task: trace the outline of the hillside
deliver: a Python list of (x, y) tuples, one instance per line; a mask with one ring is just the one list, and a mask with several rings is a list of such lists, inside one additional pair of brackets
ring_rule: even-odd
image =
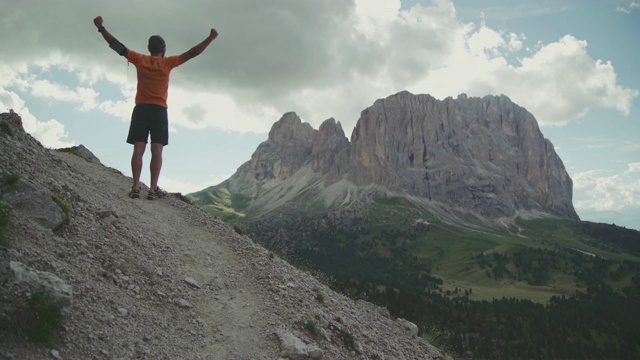
[[(46, 149), (15, 125), (16, 114), (2, 114), (0, 121), (0, 203), (11, 212), (0, 247), (0, 358), (194, 358), (231, 359), (317, 358), (332, 359), (426, 359), (445, 358), (438, 350), (417, 336), (417, 328), (404, 320), (392, 318), (385, 309), (363, 301), (356, 302), (335, 292), (309, 273), (299, 270), (218, 219), (189, 204), (177, 193), (158, 201), (127, 198), (131, 180), (116, 170), (103, 166), (84, 148), (61, 150)], [(35, 321), (25, 313), (25, 304), (44, 288), (52, 292), (53, 300), (62, 304), (65, 316), (61, 328), (48, 343), (36, 344), (25, 339), (25, 333)]]
[(392, 315), (412, 320), (436, 345), (457, 356), (482, 359), (535, 358), (623, 358), (640, 356), (640, 314), (635, 309), (640, 298), (640, 232), (611, 225), (580, 221), (572, 205), (572, 181), (550, 142), (544, 138), (533, 115), (504, 96), (493, 96), (437, 100), (430, 96), (402, 92), (379, 100), (363, 111), (349, 141), (335, 119), (326, 120), (317, 131), (293, 113), (286, 113), (273, 125), (268, 137), (227, 181), (190, 195), (206, 210), (242, 228), (259, 243), (295, 263), (315, 269), (335, 279), (332, 287), (354, 298), (363, 298), (389, 309)]
[[(607, 239), (580, 230), (583, 226), (572, 205), (572, 182), (553, 146), (542, 134), (533, 115), (503, 95), (470, 98), (463, 94), (454, 99), (438, 100), (428, 95), (402, 92), (378, 100), (364, 110), (349, 141), (339, 122), (328, 118), (317, 131), (293, 113), (287, 113), (274, 123), (268, 137), (228, 180), (190, 195), (207, 211), (240, 226), (268, 248), (292, 259), (301, 259), (330, 275), (367, 273), (372, 282), (391, 286), (407, 279), (383, 282), (383, 262), (412, 263), (413, 256), (424, 263), (406, 271), (429, 274), (439, 280), (423, 278), (420, 283), (429, 287), (441, 281), (445, 289), (474, 288), (473, 300), (490, 300), (494, 297), (512, 296), (544, 302), (554, 296), (571, 295), (576, 289), (585, 290), (585, 283), (572, 279), (572, 267), (550, 273), (544, 285), (540, 279), (522, 283), (488, 279), (474, 257), (478, 254), (511, 254), (525, 248), (582, 252), (620, 260), (638, 260), (634, 242), (638, 233), (611, 228), (629, 240), (622, 247), (606, 245)], [(347, 260), (348, 254), (367, 259), (369, 271), (362, 271), (360, 261)], [(634, 254), (625, 258), (619, 252)]]

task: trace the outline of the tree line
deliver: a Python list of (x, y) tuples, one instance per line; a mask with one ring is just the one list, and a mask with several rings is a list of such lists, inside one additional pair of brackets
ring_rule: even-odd
[[(569, 274), (586, 289), (569, 296), (554, 296), (545, 305), (525, 299), (505, 298), (488, 301), (471, 300), (469, 290), (444, 293), (441, 287), (442, 281), (432, 275), (431, 260), (413, 256), (408, 245), (420, 235), (422, 230), (411, 228), (385, 228), (374, 230), (369, 224), (349, 221), (347, 216), (318, 216), (313, 222), (301, 216), (282, 216), (280, 222), (264, 219), (248, 225), (252, 236), (268, 248), (278, 251), (293, 263), (318, 270), (332, 278), (331, 287), (355, 298), (361, 298), (388, 308), (391, 314), (414, 322), (437, 346), (446, 348), (457, 357), (485, 359), (536, 358), (640, 358), (640, 281), (640, 264), (635, 262), (620, 262), (573, 252), (522, 247), (512, 251), (470, 254), (469, 261), (494, 279), (507, 278), (535, 285), (546, 285), (555, 271)], [(631, 279), (615, 289), (610, 285), (623, 279)]]

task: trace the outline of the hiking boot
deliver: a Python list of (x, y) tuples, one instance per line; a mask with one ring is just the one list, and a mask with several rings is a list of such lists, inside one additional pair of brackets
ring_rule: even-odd
[(131, 198), (136, 199), (140, 197), (140, 188), (138, 187), (133, 187), (130, 191), (128, 195)]
[(159, 198), (163, 198), (167, 196), (168, 193), (160, 188), (158, 187), (157, 186), (155, 190), (151, 189), (149, 189), (147, 197), (148, 200), (155, 200)]

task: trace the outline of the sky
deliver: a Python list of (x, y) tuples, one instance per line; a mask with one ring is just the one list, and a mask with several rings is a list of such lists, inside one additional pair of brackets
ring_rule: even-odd
[[(286, 112), (293, 111), (316, 129), (327, 118), (337, 119), (349, 137), (362, 111), (380, 99), (404, 90), (443, 99), (465, 93), (469, 96), (505, 95), (534, 114), (545, 137), (552, 141), (574, 183), (574, 206), (582, 220), (611, 223), (640, 230), (640, 70), (640, 0), (206, 0), (118, 0), (102, 1), (70, 0), (0, 0), (0, 111), (14, 110), (22, 116), (25, 129), (49, 149), (84, 144), (105, 164), (130, 176), (131, 145), (125, 142), (134, 101), (136, 81), (136, 68), (109, 48), (93, 24), (93, 17), (103, 16), (105, 27), (130, 49), (145, 53), (148, 36), (158, 34), (166, 38), (168, 55), (180, 54), (205, 39), (212, 27), (220, 34), (205, 52), (172, 72), (169, 94), (170, 144), (165, 149), (160, 186), (170, 191), (190, 193), (219, 183), (230, 177), (267, 137), (270, 127)], [(147, 151), (142, 181), (149, 184)]]

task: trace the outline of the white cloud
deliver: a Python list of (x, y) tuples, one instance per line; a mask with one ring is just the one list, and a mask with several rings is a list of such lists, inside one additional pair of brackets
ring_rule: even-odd
[(175, 86), (170, 90), (169, 107), (169, 119), (172, 124), (179, 125), (192, 129), (201, 129), (205, 127), (215, 127), (226, 130), (242, 132), (267, 132), (273, 123), (283, 114), (268, 105), (245, 103), (228, 95), (214, 92), (196, 91), (185, 89), (179, 86)]
[(557, 42), (542, 46), (529, 57), (522, 58), (519, 66), (510, 65), (505, 57), (498, 55), (500, 49), (505, 43), (499, 41), (494, 31), (482, 28), (470, 36), (470, 41), (483, 34), (486, 40), (479, 47), (482, 51), (457, 51), (447, 67), (432, 72), (427, 79), (419, 88), (424, 91), (430, 87), (442, 88), (441, 92), (452, 92), (456, 89), (474, 96), (482, 96), (486, 94), (506, 94), (515, 102), (524, 107), (534, 114), (539, 122), (549, 124), (561, 124), (584, 115), (592, 108), (598, 107), (603, 108), (612, 107), (617, 109), (625, 115), (629, 115), (633, 99), (640, 94), (637, 89), (630, 89), (617, 85), (617, 77), (611, 63), (592, 59), (587, 52), (587, 43), (569, 35), (565, 36)]
[(480, 1), (466, 2), (463, 9), (467, 18), (474, 17), (479, 13), (483, 19), (487, 19), (498, 22), (513, 21), (517, 21), (521, 19), (530, 19), (536, 17), (540, 17), (565, 13), (572, 10), (572, 5), (562, 2), (551, 0), (543, 1), (510, 1), (499, 4), (492, 5), (485, 1)]
[(46, 147), (53, 148), (62, 148), (77, 145), (72, 141), (70, 142), (62, 140), (68, 136), (63, 125), (58, 121), (54, 119), (49, 119), (51, 120), (37, 122), (36, 128), (29, 131), (25, 123), (25, 130), (29, 132)]
[(368, 27), (369, 23), (367, 20), (372, 20), (378, 24), (378, 25), (395, 21), (397, 18), (398, 12), (401, 6), (401, 2), (398, 0), (355, 0), (355, 10), (362, 21), (359, 25), (367, 26), (367, 30), (373, 30), (376, 28)]
[(637, 89), (627, 89), (617, 85), (617, 76), (610, 61), (605, 63), (600, 60), (593, 60), (586, 51), (587, 45), (586, 41), (581, 41), (570, 35), (566, 35), (560, 41), (545, 46), (531, 57), (522, 60), (522, 66), (515, 70), (516, 77), (524, 83), (523, 91), (519, 91), (515, 88), (511, 89), (521, 101), (522, 105), (529, 108), (533, 113), (540, 117), (542, 122), (557, 123), (565, 122), (583, 115), (592, 107), (614, 107), (626, 115), (629, 114), (633, 98), (640, 94)]
[(97, 107), (98, 109), (106, 114), (113, 116), (123, 121), (129, 121), (134, 105), (133, 97), (128, 100), (122, 101), (115, 101), (107, 100), (100, 103)]
[[(506, 94), (533, 113), (541, 123), (561, 124), (584, 115), (592, 108), (599, 107), (604, 108), (613, 107), (628, 116), (634, 98), (640, 94), (637, 89), (628, 89), (618, 85), (616, 74), (611, 63), (593, 59), (587, 52), (587, 42), (568, 35), (551, 44), (538, 44), (532, 48), (529, 56), (521, 59), (519, 64), (511, 65), (508, 60), (509, 55), (524, 48), (525, 34), (505, 33), (494, 30), (485, 25), (463, 24), (456, 20), (455, 10), (448, 1), (438, 1), (430, 9), (417, 5), (407, 11), (401, 11), (397, 21), (389, 22), (388, 28), (378, 31), (391, 34), (403, 34), (400, 29), (429, 38), (437, 38), (445, 32), (450, 37), (443, 41), (449, 46), (437, 47), (438, 42), (426, 44), (423, 52), (420, 42), (404, 36), (393, 36), (385, 38), (384, 48), (392, 54), (419, 54), (421, 60), (408, 58), (393, 63), (394, 57), (389, 57), (385, 69), (379, 69), (375, 77), (393, 85), (391, 89), (387, 84), (387, 94), (406, 89), (416, 93), (429, 93), (440, 98), (456, 95), (463, 92), (473, 96), (483, 96), (489, 94)], [(362, 88), (379, 89), (372, 80), (369, 87), (365, 84)], [(369, 90), (369, 97), (380, 92)], [(402, 51), (410, 45), (413, 51)], [(404, 48), (397, 44), (405, 42)], [(433, 29), (433, 24), (438, 24), (438, 28)]]
[(75, 69), (67, 63), (68, 59), (63, 58), (53, 53), (51, 57), (45, 58), (39, 58), (29, 66), (29, 63), (24, 63), (20, 66), (15, 68), (5, 67), (2, 72), (4, 76), (4, 81), (0, 86), (13, 88), (44, 100), (54, 100), (60, 102), (66, 102), (76, 104), (79, 110), (84, 111), (92, 110), (97, 107), (97, 98), (98, 94), (93, 88), (84, 86), (77, 86), (73, 88), (59, 82), (52, 81), (46, 78), (50, 76), (49, 71), (54, 68), (57, 70), (64, 70), (68, 72), (75, 72)]
[(636, 1), (632, 1), (626, 6), (620, 6), (616, 7), (616, 11), (621, 12), (626, 14), (630, 14), (632, 10), (640, 8), (640, 2)]
[(30, 94), (37, 97), (48, 100), (55, 100), (79, 104), (79, 109), (85, 111), (86, 111), (96, 108), (96, 100), (97, 94), (92, 88), (80, 87), (72, 89), (62, 84), (52, 82), (48, 80), (38, 80), (30, 78), (25, 85), (29, 87)]
[(509, 33), (508, 47), (511, 52), (516, 52), (522, 49), (524, 45), (523, 46), (523, 42), (527, 39), (525, 35), (523, 34), (518, 35), (518, 34), (513, 33)]
[(635, 173), (640, 172), (640, 162), (636, 163), (632, 163), (628, 164), (628, 169), (625, 171), (624, 176), (627, 176)]
[[(144, 1), (128, 2), (117, 0), (108, 8), (78, 0), (61, 0), (62, 4), (45, 2), (37, 7), (15, 1), (0, 14), (0, 29), (12, 29), (13, 36), (0, 38), (0, 47), (14, 50), (3, 55), (7, 67), (26, 64), (44, 69), (59, 67), (76, 76), (77, 84), (66, 85), (23, 68), (12, 86), (30, 91), (41, 98), (67, 102), (81, 110), (97, 109), (126, 121), (130, 116), (135, 87), (135, 69), (111, 51), (90, 22), (100, 12), (108, 29), (130, 48), (143, 51), (148, 34), (161, 33), (166, 37), (169, 53), (179, 53), (201, 41), (212, 26), (218, 28), (220, 35), (206, 52), (173, 72), (169, 99), (172, 123), (191, 128), (215, 127), (235, 131), (265, 132), (285, 111), (296, 111), (305, 120), (316, 126), (328, 117), (334, 117), (347, 129), (354, 127), (361, 111), (378, 99), (402, 90), (431, 94), (439, 98), (466, 93), (472, 96), (504, 94), (533, 113), (541, 123), (561, 124), (584, 115), (592, 108), (614, 108), (629, 115), (632, 101), (640, 92), (619, 85), (612, 63), (593, 58), (588, 52), (586, 41), (567, 34), (554, 43), (527, 45), (527, 35), (492, 29), (485, 24), (463, 23), (458, 19), (454, 3), (449, 0), (436, 0), (425, 6), (419, 3), (405, 10), (398, 0), (358, 0), (353, 3), (337, 0), (317, 2), (283, 1), (278, 3), (250, 0), (195, 1), (189, 8), (198, 7), (196, 14), (176, 2)], [(102, 80), (121, 88), (122, 98), (104, 98), (96, 88)], [(524, 49), (531, 51), (517, 63), (511, 60)], [(23, 26), (25, 17), (30, 18), (35, 26)], [(126, 4), (129, 10), (125, 13), (114, 10)], [(0, 86), (7, 86), (0, 78)]]
[[(161, 184), (159, 185), (164, 189), (170, 192), (179, 192), (183, 194), (187, 194), (199, 191), (214, 184), (218, 184), (229, 178), (233, 174), (224, 174), (223, 176), (217, 175), (211, 175), (207, 181), (202, 183), (195, 183), (178, 180), (163, 175), (160, 180)], [(143, 179), (145, 179), (145, 174), (143, 174)]]
[(0, 87), (0, 109), (5, 110), (12, 109), (21, 116), (25, 131), (29, 133), (46, 147), (51, 148), (57, 148), (74, 146), (75, 142), (66, 140), (68, 135), (65, 130), (63, 125), (58, 121), (54, 119), (50, 119), (46, 121), (38, 121), (25, 105), (23, 100), (14, 92), (8, 91)]
[[(505, 46), (505, 42), (501, 35), (497, 32), (482, 25), (479, 30), (471, 34), (467, 41), (469, 50), (472, 56), (476, 57), (480, 56), (481, 57), (485, 56), (490, 57), (500, 55), (500, 48)], [(485, 55), (487, 51), (490, 54)]]
[(196, 192), (201, 190), (211, 185), (212, 184), (195, 184), (174, 179), (166, 176), (162, 176), (161, 181), (162, 182), (161, 187), (167, 191), (172, 192), (179, 192), (185, 194)]
[(604, 171), (592, 170), (579, 173), (573, 176), (574, 186), (575, 190), (583, 194), (583, 198), (574, 200), (575, 209), (587, 209), (601, 211), (618, 211), (629, 208), (640, 208), (640, 178), (637, 174), (640, 170), (640, 163), (630, 163), (627, 170), (621, 174), (607, 175)]

